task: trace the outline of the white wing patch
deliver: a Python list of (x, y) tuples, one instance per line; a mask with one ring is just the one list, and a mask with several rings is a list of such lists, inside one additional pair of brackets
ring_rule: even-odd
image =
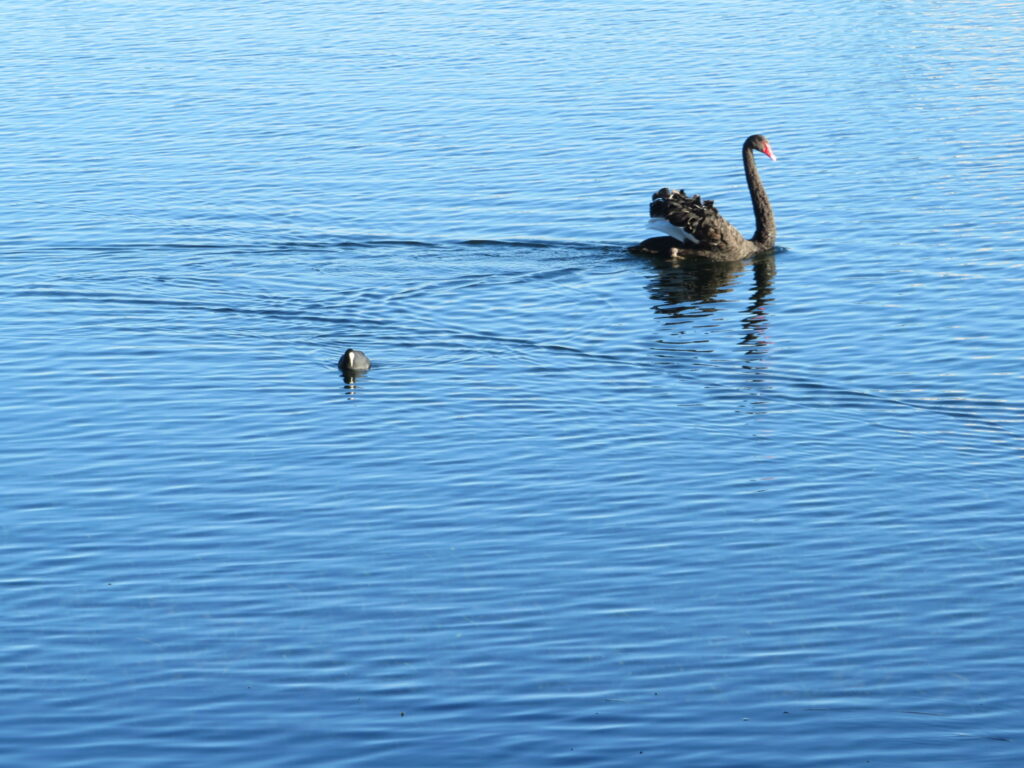
[(688, 231), (678, 226), (674, 225), (666, 219), (660, 218), (651, 218), (647, 224), (647, 228), (659, 231), (672, 237), (682, 242), (688, 242), (694, 244), (699, 244), (699, 240)]

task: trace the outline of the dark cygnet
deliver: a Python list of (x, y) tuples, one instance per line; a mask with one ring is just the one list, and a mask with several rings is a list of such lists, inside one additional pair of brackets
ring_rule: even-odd
[(349, 349), (339, 358), (338, 367), (345, 373), (363, 373), (371, 369), (371, 363), (367, 356), (361, 351), (353, 349)]

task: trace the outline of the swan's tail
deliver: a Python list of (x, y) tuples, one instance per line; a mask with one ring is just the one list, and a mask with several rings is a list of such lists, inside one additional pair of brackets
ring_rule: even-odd
[(685, 243), (699, 244), (699, 240), (692, 234), (686, 230), (673, 224), (666, 219), (662, 218), (652, 217), (647, 224), (647, 228), (659, 231), (674, 238), (679, 241)]

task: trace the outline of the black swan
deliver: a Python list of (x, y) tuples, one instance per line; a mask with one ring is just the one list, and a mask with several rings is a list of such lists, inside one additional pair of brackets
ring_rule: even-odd
[(348, 349), (340, 358), (338, 364), (339, 369), (346, 374), (360, 374), (370, 370), (371, 366), (370, 360), (363, 352), (353, 349)]
[(757, 170), (753, 154), (755, 148), (775, 161), (776, 157), (765, 137), (758, 134), (747, 137), (742, 150), (743, 163), (756, 221), (756, 231), (751, 239), (747, 239), (718, 212), (711, 199), (702, 201), (699, 195), (688, 196), (681, 190), (661, 189), (652, 196), (649, 227), (670, 235), (648, 239), (630, 249), (633, 253), (653, 254), (677, 258), (697, 257), (717, 261), (736, 261), (761, 252), (773, 251), (776, 233), (772, 209)]

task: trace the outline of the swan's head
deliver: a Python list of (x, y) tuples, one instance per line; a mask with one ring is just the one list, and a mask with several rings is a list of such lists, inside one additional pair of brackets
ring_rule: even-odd
[(749, 137), (746, 141), (746, 145), (754, 149), (763, 153), (773, 161), (778, 159), (772, 150), (768, 141), (764, 136), (758, 134)]

